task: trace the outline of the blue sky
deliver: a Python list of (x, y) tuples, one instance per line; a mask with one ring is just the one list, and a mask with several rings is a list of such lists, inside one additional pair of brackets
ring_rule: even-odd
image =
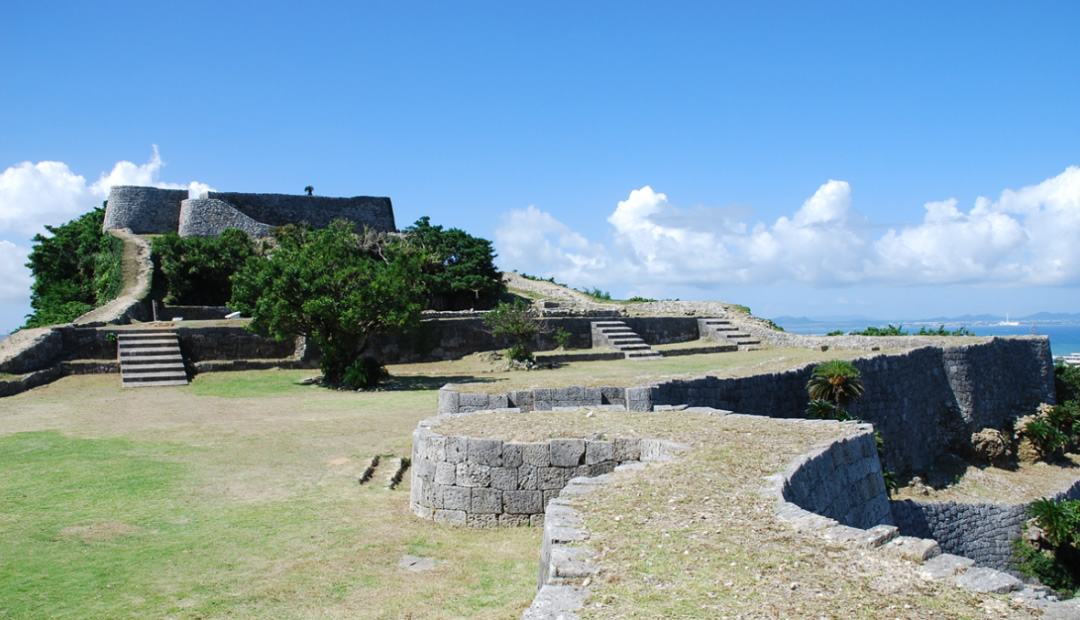
[(323, 3), (123, 3), (13, 3), (0, 23), (0, 53), (6, 60), (0, 106), (0, 332), (17, 327), (28, 310), (29, 273), (22, 266), (34, 232), (100, 206), (110, 184), (137, 183), (236, 191), (299, 193), (309, 183), (320, 194), (391, 196), (400, 228), (427, 214), (433, 222), (495, 240), (500, 266), (614, 294), (746, 303), (760, 316), (860, 314), (885, 319), (990, 312), (1080, 311), (1080, 123), (1077, 116), (1080, 3), (561, 2)]

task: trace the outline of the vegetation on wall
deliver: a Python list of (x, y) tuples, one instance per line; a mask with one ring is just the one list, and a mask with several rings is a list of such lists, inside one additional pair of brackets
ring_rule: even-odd
[(227, 229), (216, 237), (182, 237), (173, 231), (152, 240), (152, 253), (157, 271), (156, 283), (159, 287), (163, 281), (163, 300), (166, 304), (217, 306), (226, 305), (232, 296), (232, 277), (256, 251), (255, 243), (246, 233), (238, 229)]
[(329, 228), (316, 230), (291, 225), (280, 228), (276, 234), (279, 246), (266, 257), (250, 256), (233, 279), (231, 307), (253, 318), (248, 328), (261, 335), (283, 340), (303, 334), (321, 349), (320, 366), (327, 384), (341, 384), (348, 368), (359, 359), (373, 336), (389, 332), (406, 330), (418, 324), (428, 293), (421, 275), (426, 255), (403, 239), (367, 231), (362, 235), (353, 234), (353, 223), (337, 219)]
[(1067, 598), (1074, 597), (1080, 587), (1080, 500), (1052, 500), (1043, 498), (1034, 502), (1030, 508), (1032, 518), (1025, 536), (1020, 537), (1015, 543), (1015, 555), (1019, 571), (1028, 576), (1037, 578), (1040, 582)]
[(104, 208), (97, 208), (90, 212), (59, 226), (45, 226), (49, 235), (39, 234), (33, 238), (34, 245), (27, 264), (34, 276), (31, 299), (32, 314), (28, 315), (25, 327), (29, 328), (70, 322), (79, 316), (115, 298), (123, 288), (122, 269), (123, 241), (103, 232)]
[(437, 310), (451, 310), (488, 308), (507, 290), (499, 272), (494, 263), (495, 254), (491, 241), (473, 236), (457, 228), (443, 229), (442, 225), (431, 225), (429, 216), (423, 216), (403, 232), (410, 245), (417, 246), (429, 255), (429, 260), (425, 266), (423, 276), (429, 292), (429, 308)]

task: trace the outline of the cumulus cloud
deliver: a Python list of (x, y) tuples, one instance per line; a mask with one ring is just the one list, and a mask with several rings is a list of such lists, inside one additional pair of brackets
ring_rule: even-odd
[(32, 281), (31, 272), (25, 265), (28, 259), (29, 247), (20, 247), (6, 240), (0, 240), (0, 304), (7, 304), (27, 302)]
[(74, 173), (64, 162), (44, 161), (36, 163), (22, 162), (8, 168), (0, 174), (0, 233), (11, 232), (29, 236), (43, 231), (43, 225), (59, 225), (100, 205), (114, 185), (142, 185), (175, 189), (186, 189), (197, 194), (211, 189), (203, 183), (194, 182), (184, 185), (159, 181), (160, 171), (165, 165), (155, 144), (151, 158), (144, 165), (120, 160), (109, 173), (101, 173), (97, 181), (89, 184), (82, 175)]
[[(742, 221), (729, 210), (682, 209), (670, 203), (667, 196), (647, 186), (631, 191), (628, 198), (618, 202), (608, 219), (612, 240), (609, 247), (589, 241), (535, 206), (508, 214), (496, 234), (496, 246), (509, 267), (536, 271), (579, 286), (600, 283), (613, 287), (712, 286), (719, 284), (800, 284), (817, 286), (963, 284), (1060, 286), (1080, 284), (1080, 188), (1080, 167), (1070, 167), (1058, 176), (1019, 190), (1005, 190), (997, 201), (981, 197), (965, 212), (955, 198), (927, 203), (920, 224), (891, 229), (876, 238), (869, 237), (870, 221), (854, 207), (849, 183), (830, 179), (790, 215), (777, 218), (773, 223)], [(708, 224), (695, 225), (695, 217)]]

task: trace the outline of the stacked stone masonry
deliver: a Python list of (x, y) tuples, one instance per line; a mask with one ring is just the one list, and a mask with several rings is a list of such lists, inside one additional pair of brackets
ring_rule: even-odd
[(679, 444), (655, 439), (632, 439), (592, 440), (568, 438), (528, 443), (506, 442), (499, 439), (444, 436), (436, 430), (443, 417), (423, 421), (413, 434), (410, 508), (415, 515), (440, 522), (473, 527), (511, 526), (541, 523), (546, 505), (576, 476), (601, 476), (623, 463), (667, 460), (682, 448)]
[[(863, 398), (848, 407), (853, 416), (873, 424), (885, 439), (885, 467), (898, 473), (926, 471), (940, 455), (960, 449), (971, 433), (985, 427), (1000, 427), (1008, 418), (1034, 410), (1042, 402), (1055, 402), (1052, 361), (1046, 337), (1019, 337), (948, 348), (928, 347), (897, 355), (880, 355), (854, 360), (866, 388)], [(459, 394), (449, 389), (440, 392), (439, 413), (455, 413), (513, 406), (524, 411), (565, 406), (618, 405), (643, 412), (667, 406), (705, 407), (780, 418), (805, 418), (807, 384), (813, 366), (798, 370), (736, 378), (703, 377), (628, 388), (589, 388), (577, 387), (511, 392), (503, 395)]]
[[(1004, 571), (1014, 571), (1012, 546), (1014, 540), (1020, 536), (1025, 522), (1030, 518), (1029, 509), (1030, 504), (966, 504), (951, 502), (918, 502), (911, 500), (891, 502), (892, 515), (902, 535), (936, 539), (944, 552), (972, 559), (979, 566)], [(1080, 499), (1080, 480), (1067, 489), (1053, 496), (1055, 500)]]
[(355, 223), (358, 231), (365, 227), (376, 231), (391, 232), (396, 230), (390, 198), (361, 196), (345, 198), (301, 195), (210, 192), (198, 198), (190, 199), (188, 190), (172, 190), (135, 186), (117, 186), (112, 188), (107, 204), (104, 225), (105, 230), (125, 228), (137, 234), (153, 234), (177, 232), (182, 236), (216, 236), (227, 228), (238, 228), (255, 237), (267, 236), (273, 227), (304, 222), (316, 228), (326, 227), (334, 219), (345, 219)]

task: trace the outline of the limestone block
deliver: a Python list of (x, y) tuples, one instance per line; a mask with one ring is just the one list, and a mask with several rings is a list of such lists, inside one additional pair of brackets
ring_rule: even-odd
[(941, 580), (961, 574), (969, 568), (974, 565), (974, 560), (968, 558), (950, 554), (943, 554), (925, 561), (918, 569), (919, 577), (925, 580)]
[(571, 467), (576, 466), (582, 462), (585, 452), (585, 441), (582, 439), (554, 439), (549, 442), (550, 460), (552, 466), (561, 467)]
[(459, 395), (459, 411), (464, 412), (480, 411), (488, 408), (488, 394), (473, 394), (465, 393)]
[(510, 406), (508, 397), (506, 395), (490, 394), (487, 401), (486, 409), (504, 409)]
[(651, 389), (647, 387), (632, 387), (625, 389), (626, 406), (628, 410), (635, 411), (651, 411), (653, 405), (651, 393)]
[(466, 512), (462, 510), (456, 510), (436, 509), (434, 515), (434, 522), (463, 526), (466, 525)]
[(613, 453), (613, 459), (620, 462), (633, 461), (638, 461), (640, 458), (640, 440), (627, 438), (617, 438), (614, 440)]
[(526, 490), (519, 490), (517, 491), (504, 491), (503, 496), (504, 512), (511, 514), (534, 514), (543, 511), (543, 496), (540, 491)]
[(457, 486), (441, 486), (441, 499), (437, 502), (436, 506), (441, 509), (467, 511), (469, 508), (471, 500), (471, 489)]
[(448, 387), (442, 387), (438, 393), (438, 399), (437, 414), (456, 414), (461, 411), (459, 393)]
[(498, 515), (499, 525), (502, 527), (516, 527), (530, 524), (529, 515), (521, 514), (507, 514), (506, 513)]
[(535, 443), (523, 444), (522, 455), (522, 459), (523, 463), (539, 467), (547, 467), (551, 465), (550, 456), (550, 449), (548, 443)]
[(456, 479), (456, 464), (444, 462), (436, 463), (434, 480), (437, 484), (446, 485), (451, 485), (455, 483)]
[(560, 490), (565, 487), (568, 480), (576, 473), (575, 470), (559, 467), (547, 467), (545, 468), (538, 468), (538, 473), (537, 488), (543, 490)]
[(444, 436), (431, 433), (425, 443), (426, 450), (424, 457), (430, 460), (437, 461), (444, 461), (446, 457), (445, 452), (446, 439)]
[(534, 490), (538, 489), (539, 479), (539, 467), (525, 463), (518, 467), (517, 472), (518, 488), (522, 490)]
[(1021, 589), (1024, 585), (1019, 579), (1001, 571), (980, 567), (972, 567), (956, 578), (957, 585), (964, 588), (981, 592), (1002, 594)]
[(466, 460), (468, 440), (466, 437), (453, 436), (445, 437), (444, 461), (451, 463), (460, 463)]
[(614, 447), (612, 441), (593, 441), (591, 440), (586, 442), (586, 451), (585, 464), (595, 464), (604, 461), (611, 461), (614, 457)]
[(491, 467), (486, 465), (479, 465), (467, 462), (456, 464), (456, 485), (464, 487), (488, 487), (491, 483)]
[(500, 526), (498, 515), (487, 513), (469, 513), (467, 516), (467, 526), (473, 528), (492, 528)]
[(502, 465), (502, 455), (503, 441), (496, 439), (488, 439), (468, 438), (468, 449), (467, 461), (474, 464), (498, 467)]
[(521, 465), (523, 461), (523, 453), (525, 444), (519, 443), (504, 443), (502, 447), (502, 467), (516, 468)]
[(532, 410), (533, 406), (533, 394), (531, 391), (523, 390), (512, 391), (507, 394), (508, 398), (508, 405), (519, 408), (522, 412)]
[(503, 492), (499, 490), (487, 488), (473, 488), (471, 494), (471, 504), (469, 510), (470, 514), (497, 514), (502, 512), (502, 498)]
[(542, 513), (533, 514), (529, 516), (529, 523), (531, 527), (538, 528), (543, 528), (545, 523), (545, 515), (541, 512)]
[(491, 469), (491, 487), (495, 489), (504, 490), (514, 490), (518, 489), (518, 467), (497, 467)]

